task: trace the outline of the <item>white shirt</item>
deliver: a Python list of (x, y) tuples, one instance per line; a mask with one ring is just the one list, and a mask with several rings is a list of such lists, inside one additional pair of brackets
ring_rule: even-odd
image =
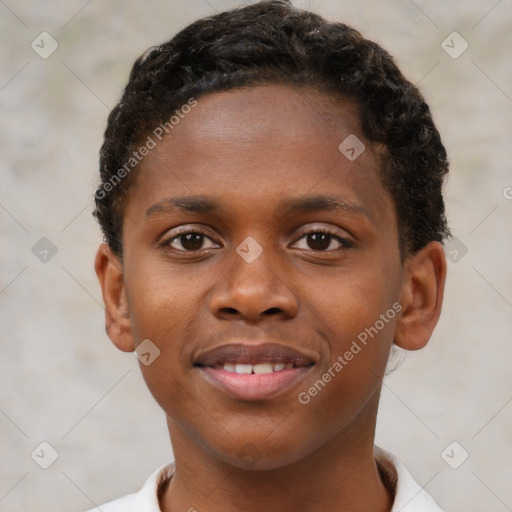
[[(374, 454), (382, 470), (386, 472), (388, 479), (393, 487), (395, 495), (391, 512), (443, 512), (433, 500), (416, 482), (401, 461), (389, 452), (375, 446)], [(172, 462), (163, 466), (153, 473), (146, 481), (143, 487), (137, 492), (112, 501), (86, 512), (161, 512), (158, 501), (158, 488), (174, 475), (174, 463)]]

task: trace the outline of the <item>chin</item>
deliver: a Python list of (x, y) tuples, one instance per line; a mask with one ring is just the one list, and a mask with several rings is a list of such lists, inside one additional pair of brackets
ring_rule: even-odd
[(271, 442), (263, 437), (258, 439), (239, 439), (235, 441), (230, 438), (227, 450), (220, 447), (212, 447), (212, 452), (226, 463), (234, 467), (244, 470), (276, 470), (297, 462), (307, 455), (306, 447), (299, 449), (300, 444), (296, 439), (292, 439), (291, 435), (286, 439), (274, 440)]

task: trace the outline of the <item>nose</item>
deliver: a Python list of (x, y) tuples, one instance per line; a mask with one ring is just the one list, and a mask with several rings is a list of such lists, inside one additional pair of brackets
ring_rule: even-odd
[(233, 256), (233, 263), (228, 272), (221, 277), (211, 296), (210, 309), (215, 316), (222, 319), (242, 319), (252, 322), (257, 322), (267, 317), (273, 316), (288, 319), (296, 316), (298, 309), (298, 301), (296, 296), (287, 285), (283, 276), (278, 274), (277, 265), (272, 260), (271, 250), (265, 249), (254, 261), (248, 262), (236, 253)]

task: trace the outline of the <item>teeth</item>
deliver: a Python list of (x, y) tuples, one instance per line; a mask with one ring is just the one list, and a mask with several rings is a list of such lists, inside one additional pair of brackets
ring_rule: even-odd
[(236, 364), (235, 367), (235, 372), (239, 374), (251, 374), (253, 369), (253, 365), (249, 364)]
[(273, 367), (271, 363), (262, 363), (258, 364), (253, 365), (253, 372), (256, 374), (263, 374), (272, 373), (273, 371)]
[(250, 364), (241, 364), (225, 363), (222, 367), (224, 370), (232, 373), (245, 374), (266, 374), (283, 370), (293, 368), (293, 363), (259, 363), (254, 365)]

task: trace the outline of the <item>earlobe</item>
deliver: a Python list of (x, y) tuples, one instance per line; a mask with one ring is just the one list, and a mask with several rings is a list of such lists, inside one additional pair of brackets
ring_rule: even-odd
[(406, 260), (400, 300), (402, 306), (402, 310), (398, 319), (395, 334), (395, 345), (407, 350), (417, 350), (422, 348), (427, 344), (438, 321), (441, 312), (447, 268), (445, 255), (442, 244), (438, 242), (431, 242)]
[(105, 306), (105, 314), (106, 330), (109, 337), (118, 349), (123, 351), (130, 352), (134, 350), (134, 346), (131, 327), (130, 312), (126, 292), (121, 262), (108, 245), (104, 243), (99, 246), (95, 260), (95, 270), (102, 290), (102, 294)]

